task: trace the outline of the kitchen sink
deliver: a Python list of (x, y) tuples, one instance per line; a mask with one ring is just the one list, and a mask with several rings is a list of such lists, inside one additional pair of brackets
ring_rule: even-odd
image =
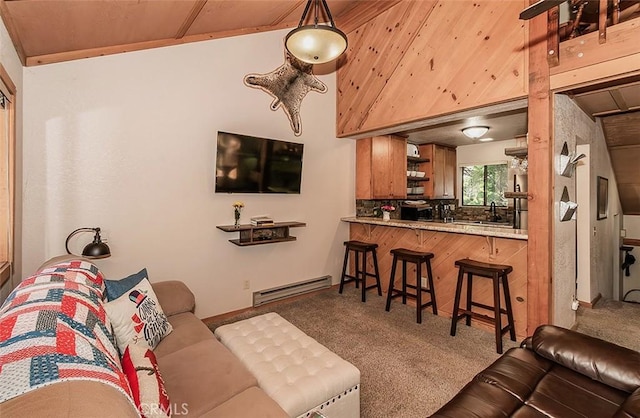
[(479, 220), (457, 220), (453, 222), (454, 224), (465, 225), (481, 226), (492, 227), (507, 228), (512, 229), (514, 226), (510, 223), (499, 222), (495, 222)]

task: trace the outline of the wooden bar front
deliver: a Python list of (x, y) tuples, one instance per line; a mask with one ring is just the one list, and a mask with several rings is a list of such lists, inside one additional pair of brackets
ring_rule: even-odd
[[(415, 229), (388, 226), (350, 223), (350, 239), (379, 244), (377, 252), (384, 298), (386, 298), (392, 264), (391, 249), (403, 247), (408, 249), (432, 252), (434, 256), (432, 263), (434, 284), (439, 315), (451, 318), (458, 270), (454, 264), (457, 259), (470, 258), (481, 261), (509, 265), (513, 266), (513, 272), (509, 274), (509, 285), (514, 313), (516, 332), (519, 340), (527, 336), (527, 241), (523, 240)], [(474, 278), (473, 289), (474, 301), (492, 305), (493, 297), (491, 279)], [(410, 282), (414, 280), (416, 268), (408, 268), (407, 272)], [(473, 320), (473, 325), (479, 328), (492, 329), (489, 325)], [(400, 283), (400, 269), (396, 274), (396, 283)], [(462, 293), (461, 306), (466, 302), (465, 292)], [(392, 304), (392, 308), (401, 302), (397, 298)], [(370, 292), (372, 297), (378, 297)], [(458, 326), (465, 326), (463, 322)], [(427, 308), (425, 315), (429, 313)]]

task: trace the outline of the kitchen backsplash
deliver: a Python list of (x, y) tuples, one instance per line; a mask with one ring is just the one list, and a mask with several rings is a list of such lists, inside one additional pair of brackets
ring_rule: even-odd
[[(457, 220), (490, 220), (490, 214), (487, 207), (458, 207), (456, 198), (449, 200), (427, 200), (426, 203), (434, 208), (434, 218), (438, 219), (439, 214), (436, 209), (439, 204), (449, 205), (454, 211), (454, 218)], [(389, 214), (392, 219), (400, 219), (400, 213), (399, 206), (405, 200), (364, 200), (358, 199), (356, 202), (356, 216), (361, 217), (367, 217), (382, 216), (381, 212), (376, 209), (383, 205), (392, 205), (397, 209)], [(496, 207), (496, 213), (500, 218), (498, 222), (513, 223), (513, 211), (503, 207)]]

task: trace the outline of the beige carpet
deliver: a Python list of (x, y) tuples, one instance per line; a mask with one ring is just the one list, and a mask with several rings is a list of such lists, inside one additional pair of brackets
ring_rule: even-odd
[[(425, 309), (422, 325), (415, 322), (415, 308), (402, 304), (400, 299), (394, 299), (390, 312), (386, 312), (384, 299), (369, 291), (366, 303), (360, 303), (360, 293), (349, 286), (341, 296), (333, 288), (293, 302), (284, 302), (239, 315), (229, 319), (209, 324), (212, 328), (252, 316), (272, 311), (276, 312), (322, 344), (356, 366), (361, 372), (361, 416), (368, 418), (399, 418), (424, 417), (434, 412), (451, 398), (476, 374), (494, 361), (499, 356), (495, 351), (495, 341), (492, 333), (467, 327), (461, 321), (456, 338), (449, 336), (450, 319), (442, 317), (435, 317)], [(505, 349), (517, 345), (504, 337)]]
[(577, 318), (577, 331), (600, 338), (640, 352), (640, 304), (607, 300), (600, 300), (593, 309), (583, 308), (579, 308)]
[[(425, 417), (434, 412), (451, 398), (476, 374), (498, 358), (492, 333), (459, 324), (457, 337), (449, 337), (450, 320), (443, 317), (435, 317), (425, 311), (422, 325), (415, 324), (415, 308), (403, 304), (397, 299), (393, 301), (391, 312), (384, 312), (384, 299), (369, 291), (366, 304), (359, 301), (360, 293), (349, 286), (341, 296), (334, 288), (297, 300), (270, 305), (209, 324), (211, 329), (224, 324), (272, 311), (276, 312), (333, 351), (359, 368), (361, 372), (361, 416), (365, 418), (398, 418)], [(578, 309), (578, 330), (640, 351), (640, 305), (611, 301), (602, 301), (593, 309)], [(517, 345), (504, 336), (505, 350)]]

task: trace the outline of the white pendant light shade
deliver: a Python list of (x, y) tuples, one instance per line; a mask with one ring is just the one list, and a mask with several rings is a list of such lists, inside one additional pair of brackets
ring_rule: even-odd
[(463, 134), (468, 137), (472, 139), (476, 139), (480, 138), (484, 135), (489, 131), (489, 127), (483, 126), (471, 126), (473, 127), (469, 127), (462, 129)]
[[(308, 0), (304, 11), (297, 28), (288, 33), (285, 39), (285, 46), (288, 52), (301, 61), (312, 64), (322, 64), (336, 59), (347, 49), (347, 38), (345, 34), (336, 27), (327, 4), (325, 0)], [(314, 24), (302, 26), (313, 5), (314, 12)], [(318, 23), (321, 9), (323, 10), (331, 25), (319, 25)]]
[(286, 49), (293, 55), (301, 61), (312, 64), (322, 64), (336, 59), (347, 49), (347, 39), (343, 32), (336, 28), (328, 26), (314, 26), (310, 25), (296, 28), (287, 35), (285, 42)]

